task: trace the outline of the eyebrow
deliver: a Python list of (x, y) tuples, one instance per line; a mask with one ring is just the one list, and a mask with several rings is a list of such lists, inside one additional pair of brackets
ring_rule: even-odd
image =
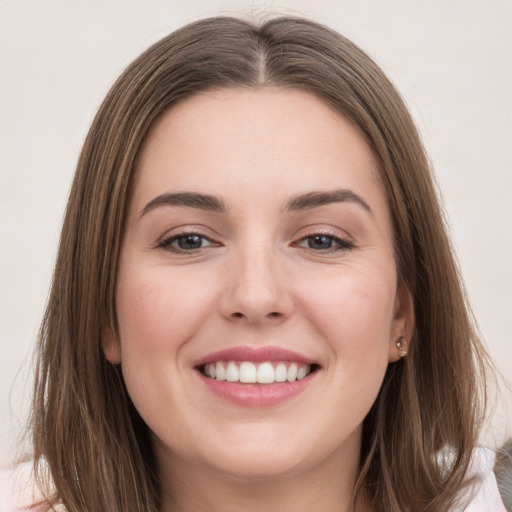
[(165, 193), (158, 196), (151, 200), (141, 211), (140, 216), (143, 216), (155, 209), (162, 206), (177, 206), (194, 208), (208, 211), (219, 212), (223, 212), (227, 210), (222, 200), (214, 196), (197, 193), (187, 192), (181, 192), (179, 193)]
[(349, 189), (338, 189), (336, 190), (324, 192), (320, 191), (316, 191), (303, 194), (292, 197), (285, 206), (285, 211), (294, 211), (310, 209), (334, 203), (343, 202), (351, 202), (359, 205), (370, 213), (373, 213), (368, 203), (361, 197)]
[[(225, 212), (227, 209), (223, 201), (215, 196), (192, 192), (182, 192), (178, 193), (165, 193), (158, 196), (151, 200), (142, 210), (140, 214), (141, 217), (153, 210), (162, 206), (179, 206), (199, 209), (207, 211), (220, 212)], [(338, 190), (324, 192), (320, 191), (314, 191), (292, 197), (285, 205), (284, 211), (297, 211), (310, 209), (334, 203), (343, 202), (350, 202), (358, 204), (371, 213), (372, 211), (367, 202), (361, 197), (352, 191), (347, 189), (336, 189)]]

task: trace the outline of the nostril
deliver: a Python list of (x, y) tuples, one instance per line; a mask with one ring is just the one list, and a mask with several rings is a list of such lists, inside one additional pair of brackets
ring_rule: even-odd
[(268, 316), (272, 317), (276, 317), (280, 316), (280, 313), (276, 312), (270, 312)]
[(232, 315), (235, 317), (239, 318), (243, 317), (243, 314), (240, 312), (236, 312)]

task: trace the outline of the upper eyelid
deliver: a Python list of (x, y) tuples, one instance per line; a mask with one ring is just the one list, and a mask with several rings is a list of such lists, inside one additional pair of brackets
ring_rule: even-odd
[(159, 238), (164, 241), (165, 239), (183, 236), (190, 234), (197, 235), (208, 239), (213, 241), (221, 236), (211, 229), (201, 225), (185, 225), (183, 226), (177, 226), (166, 230), (164, 234)]
[(313, 236), (321, 235), (347, 241), (353, 241), (353, 237), (346, 231), (340, 228), (332, 226), (325, 226), (325, 227), (314, 225), (310, 225), (300, 228), (294, 237), (296, 240), (306, 238)]

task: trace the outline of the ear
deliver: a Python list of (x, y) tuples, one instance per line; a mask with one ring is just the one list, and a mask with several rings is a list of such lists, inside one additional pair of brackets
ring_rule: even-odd
[(117, 336), (110, 322), (106, 321), (103, 328), (102, 335), (102, 343), (103, 351), (107, 360), (111, 363), (115, 365), (121, 363), (121, 346)]
[[(394, 314), (390, 336), (389, 353), (388, 362), (395, 362), (405, 355), (409, 349), (412, 337), (414, 325), (414, 312), (412, 295), (404, 284), (399, 284), (397, 290), (394, 307)], [(400, 347), (396, 345), (399, 343)]]

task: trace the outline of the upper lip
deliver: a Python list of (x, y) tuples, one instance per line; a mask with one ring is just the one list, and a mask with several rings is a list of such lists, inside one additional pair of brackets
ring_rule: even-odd
[(219, 361), (242, 361), (261, 362), (284, 361), (289, 361), (312, 365), (315, 361), (293, 351), (279, 347), (269, 346), (257, 348), (246, 346), (239, 346), (226, 349), (209, 354), (199, 359), (194, 362), (194, 367), (196, 367)]

